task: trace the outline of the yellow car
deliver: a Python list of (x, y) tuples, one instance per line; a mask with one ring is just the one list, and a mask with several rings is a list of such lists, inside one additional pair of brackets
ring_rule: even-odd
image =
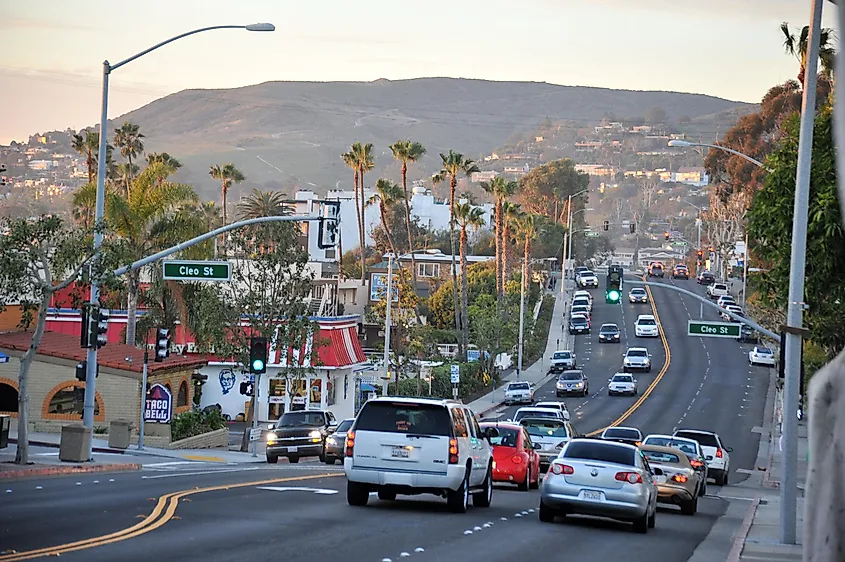
[(700, 476), (694, 469), (684, 452), (676, 448), (651, 445), (642, 445), (640, 449), (652, 468), (661, 468), (662, 474), (654, 476), (654, 481), (658, 488), (658, 496), (657, 501), (661, 503), (679, 506), (683, 515), (694, 515), (697, 511), (697, 502)]

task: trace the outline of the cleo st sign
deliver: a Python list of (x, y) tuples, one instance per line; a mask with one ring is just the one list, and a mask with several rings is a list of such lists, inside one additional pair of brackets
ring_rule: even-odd
[(150, 387), (145, 403), (144, 416), (145, 422), (164, 423), (169, 423), (172, 417), (172, 395), (168, 388), (160, 384), (155, 384)]
[(227, 261), (211, 261), (173, 260), (166, 260), (162, 262), (163, 274), (163, 279), (167, 280), (208, 281), (229, 281), (231, 277), (231, 264)]
[(688, 323), (688, 336), (718, 337), (731, 338), (736, 339), (740, 337), (741, 327), (741, 323), (714, 322), (689, 320)]

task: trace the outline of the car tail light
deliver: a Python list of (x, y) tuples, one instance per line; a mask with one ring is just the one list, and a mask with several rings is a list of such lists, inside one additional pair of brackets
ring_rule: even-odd
[(346, 436), (345, 451), (345, 457), (353, 457), (354, 446), (355, 434), (353, 431), (349, 431)]
[(450, 439), (449, 444), (449, 464), (458, 464), (459, 460), (458, 452), (458, 443), (456, 439)]
[(687, 476), (680, 474), (676, 474), (672, 476), (672, 480), (679, 483), (686, 483), (688, 479)]
[(552, 467), (551, 472), (557, 475), (563, 474), (568, 475), (574, 474), (574, 470), (571, 466), (563, 464), (553, 464)]
[(511, 458), (512, 462), (516, 464), (521, 464), (523, 461), (524, 460), (522, 456), (517, 454), (518, 455), (513, 455)]
[(642, 484), (643, 482), (642, 478), (640, 474), (636, 472), (620, 472), (615, 475), (615, 480), (625, 482), (632, 484)]
[(703, 463), (699, 460), (693, 460), (689, 463), (695, 468), (699, 468), (703, 466)]
[(716, 451), (716, 457), (719, 458), (723, 458), (723, 452), (721, 448), (717, 448)]

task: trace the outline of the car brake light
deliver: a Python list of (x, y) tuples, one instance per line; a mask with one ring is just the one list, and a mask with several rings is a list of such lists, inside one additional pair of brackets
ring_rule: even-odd
[(672, 476), (672, 480), (679, 483), (686, 483), (688, 479), (686, 475), (676, 474)]
[(574, 470), (571, 466), (563, 464), (553, 464), (551, 472), (557, 475), (563, 474), (568, 475), (574, 474)]
[(449, 464), (458, 464), (459, 460), (458, 453), (458, 443), (456, 439), (450, 439), (449, 444)]
[(698, 468), (703, 466), (703, 464), (701, 461), (697, 460), (692, 460), (691, 463), (692, 466), (696, 468)]
[(722, 458), (723, 456), (723, 452), (721, 448), (717, 448), (716, 453), (716, 457), (718, 458)]
[(355, 434), (353, 431), (349, 431), (346, 436), (345, 451), (345, 457), (353, 457)]
[(521, 464), (523, 461), (524, 460), (522, 456), (517, 454), (518, 455), (513, 455), (511, 458), (512, 462), (516, 464)]
[(643, 484), (642, 478), (640, 474), (636, 472), (620, 472), (615, 475), (615, 479), (618, 481), (627, 482), (631, 484)]

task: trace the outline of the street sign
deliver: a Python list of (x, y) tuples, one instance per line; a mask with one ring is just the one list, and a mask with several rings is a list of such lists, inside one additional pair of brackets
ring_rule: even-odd
[(168, 388), (158, 383), (151, 386), (146, 398), (145, 403), (144, 418), (146, 422), (169, 423), (172, 416), (172, 395)]
[(460, 384), (460, 365), (450, 365), (451, 384)]
[(262, 432), (263, 432), (262, 428), (251, 428), (249, 438), (250, 442), (256, 442), (261, 440)]
[(585, 234), (586, 237), (599, 237), (601, 233), (597, 232), (591, 231), (586, 231)]
[(229, 281), (231, 278), (231, 264), (227, 261), (216, 261), (168, 260), (162, 262), (163, 272), (163, 279), (168, 280), (203, 281)]
[(739, 338), (741, 330), (741, 323), (715, 322), (688, 320), (688, 336), (695, 336), (732, 338), (734, 339)]

